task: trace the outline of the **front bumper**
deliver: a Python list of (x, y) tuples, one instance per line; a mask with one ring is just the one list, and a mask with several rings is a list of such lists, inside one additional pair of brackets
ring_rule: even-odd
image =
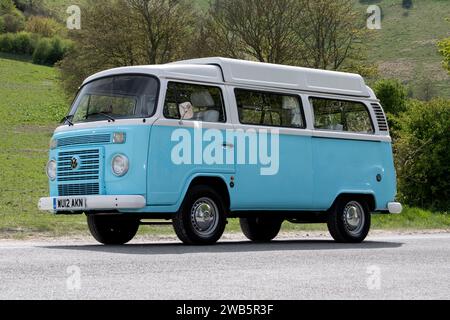
[(55, 202), (59, 199), (71, 199), (84, 198), (86, 204), (84, 210), (88, 211), (105, 210), (133, 209), (143, 209), (146, 205), (146, 200), (143, 196), (133, 195), (109, 195), (105, 196), (91, 196), (69, 197), (53, 197), (41, 198), (38, 204), (39, 210), (44, 211), (58, 212), (67, 211), (73, 211), (69, 210), (60, 209), (56, 210)]
[(394, 214), (399, 214), (401, 213), (403, 209), (401, 203), (395, 202), (390, 202), (389, 204), (388, 202), (388, 207), (389, 213)]

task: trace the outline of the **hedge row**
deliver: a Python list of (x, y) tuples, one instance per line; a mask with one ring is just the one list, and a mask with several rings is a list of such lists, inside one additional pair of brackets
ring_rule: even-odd
[(33, 59), (33, 63), (47, 65), (53, 65), (62, 59), (71, 46), (71, 42), (67, 40), (63, 40), (58, 37), (47, 38), (39, 37), (38, 35), (26, 32), (21, 32), (15, 33), (0, 34), (0, 52), (18, 54), (32, 55)]

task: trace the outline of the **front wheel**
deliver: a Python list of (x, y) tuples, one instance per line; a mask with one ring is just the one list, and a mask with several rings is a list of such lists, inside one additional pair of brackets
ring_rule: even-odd
[(225, 206), (221, 196), (208, 186), (199, 185), (191, 188), (188, 192), (180, 210), (173, 218), (173, 227), (178, 237), (183, 243), (193, 245), (207, 245), (216, 243), (222, 237), (226, 225)]
[(364, 201), (348, 199), (340, 199), (336, 204), (330, 213), (328, 219), (328, 228), (331, 235), (337, 242), (344, 243), (360, 243), (364, 241), (369, 232), (371, 224), (371, 217), (368, 205)]
[(99, 242), (106, 245), (122, 245), (132, 240), (136, 234), (139, 228), (139, 220), (121, 217), (117, 216), (101, 215), (90, 214), (86, 216), (89, 229), (93, 237)]
[(281, 228), (283, 220), (278, 218), (266, 217), (255, 217), (253, 218), (241, 218), (240, 221), (241, 230), (248, 239), (255, 242), (269, 242), (275, 238), (278, 234)]

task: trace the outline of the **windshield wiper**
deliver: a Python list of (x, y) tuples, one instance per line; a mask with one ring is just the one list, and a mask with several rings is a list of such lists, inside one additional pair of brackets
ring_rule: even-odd
[(71, 120), (73, 119), (74, 115), (67, 115), (69, 116), (65, 116), (60, 122), (61, 123), (66, 123), (66, 122), (70, 125), (68, 126), (72, 126), (74, 125), (72, 121)]
[(91, 116), (97, 116), (99, 115), (104, 117), (113, 122), (115, 122), (116, 119), (108, 114), (100, 112), (96, 112), (98, 113), (92, 113), (87, 115), (86, 118), (87, 119)]

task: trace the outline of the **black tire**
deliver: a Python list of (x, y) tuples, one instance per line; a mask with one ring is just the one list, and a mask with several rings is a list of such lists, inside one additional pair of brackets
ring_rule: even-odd
[(262, 218), (260, 217), (258, 218), (240, 218), (240, 223), (241, 229), (245, 236), (250, 240), (256, 242), (269, 242), (275, 238), (278, 234), (281, 228), (283, 221), (282, 219), (269, 217)]
[(348, 198), (339, 199), (329, 214), (328, 219), (328, 228), (331, 235), (337, 243), (360, 243), (364, 241), (368, 234), (371, 226), (371, 216), (369, 208), (365, 201)]
[(222, 197), (214, 190), (210, 187), (205, 185), (198, 185), (191, 188), (188, 192), (178, 213), (173, 218), (173, 228), (178, 237), (183, 243), (191, 245), (210, 245), (216, 243), (222, 236), (226, 226), (226, 209)]
[(89, 214), (87, 217), (87, 221), (90, 232), (95, 239), (99, 242), (106, 245), (121, 245), (127, 243), (133, 239), (139, 228), (139, 220), (135, 219), (114, 216)]

